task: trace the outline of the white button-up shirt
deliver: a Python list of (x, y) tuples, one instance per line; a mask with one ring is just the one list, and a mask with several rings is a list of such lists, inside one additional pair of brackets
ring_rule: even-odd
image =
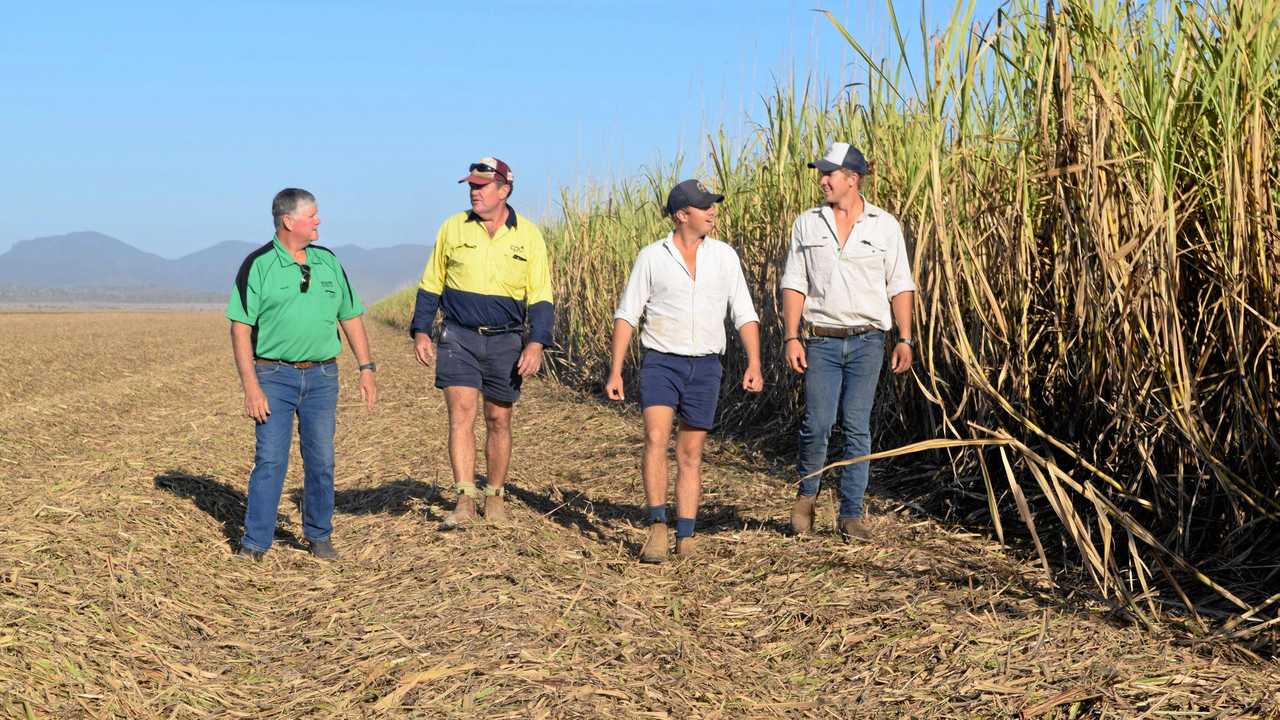
[(898, 293), (915, 290), (901, 226), (895, 218), (883, 209), (864, 201), (864, 211), (855, 223), (843, 248), (839, 247), (833, 210), (826, 205), (808, 210), (797, 217), (793, 225), (791, 241), (781, 282), (781, 288), (795, 290), (805, 295), (803, 319), (815, 325), (833, 327), (847, 327), (870, 324), (884, 330), (890, 330), (892, 319), (890, 299)]
[(759, 319), (754, 309), (738, 256), (730, 246), (716, 239), (704, 238), (696, 249), (695, 263), (696, 279), (689, 269), (670, 235), (643, 248), (637, 256), (614, 317), (641, 329), (640, 338), (644, 348), (678, 355), (695, 356), (724, 353), (726, 346), (725, 317), (729, 310), (736, 329)]

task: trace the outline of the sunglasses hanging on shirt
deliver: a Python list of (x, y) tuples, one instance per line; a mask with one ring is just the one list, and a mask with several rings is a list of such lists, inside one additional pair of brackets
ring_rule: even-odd
[(299, 264), (301, 275), (299, 287), (300, 293), (307, 293), (309, 289), (311, 277), (311, 269), (309, 265), (305, 264)]

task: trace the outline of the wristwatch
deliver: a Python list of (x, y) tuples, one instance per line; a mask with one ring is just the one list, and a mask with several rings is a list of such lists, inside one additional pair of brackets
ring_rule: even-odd
[(377, 368), (376, 362), (371, 362), (364, 364), (359, 365), (358, 368), (361, 371), (368, 370), (376, 372)]
[(900, 338), (896, 341), (899, 343), (905, 343), (910, 347), (914, 348), (915, 344), (914, 340), (910, 338)]

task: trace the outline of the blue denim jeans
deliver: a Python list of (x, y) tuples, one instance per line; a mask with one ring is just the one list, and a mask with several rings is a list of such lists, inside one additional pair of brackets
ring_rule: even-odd
[[(815, 337), (808, 340), (806, 352), (807, 368), (804, 375), (806, 406), (799, 436), (798, 470), (801, 477), (819, 469), (827, 463), (829, 435), (838, 418), (844, 439), (842, 459), (868, 454), (871, 446), (870, 419), (884, 355), (884, 333), (878, 330), (846, 338)], [(840, 467), (840, 517), (860, 518), (863, 513), (863, 498), (869, 479), (869, 463), (862, 462)], [(816, 496), (820, 487), (820, 475), (800, 481), (799, 495)]]
[(250, 550), (265, 551), (271, 547), (276, 526), (278, 508), (288, 464), (295, 414), (298, 420), (301, 453), (304, 466), (304, 485), (302, 507), (304, 537), (310, 540), (327, 540), (331, 534), (334, 503), (334, 438), (339, 385), (337, 364), (317, 365), (302, 370), (286, 365), (257, 363), (254, 371), (268, 400), (270, 413), (266, 422), (256, 426), (255, 464), (249, 479), (244, 533), (241, 544)]

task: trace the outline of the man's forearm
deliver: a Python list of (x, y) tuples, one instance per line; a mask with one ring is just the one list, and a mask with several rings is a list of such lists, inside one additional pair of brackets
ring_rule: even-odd
[(611, 366), (610, 371), (611, 375), (620, 373), (634, 329), (630, 323), (620, 318), (615, 320), (611, 343)]
[(759, 366), (761, 362), (760, 351), (760, 326), (759, 322), (754, 321), (743, 324), (739, 329), (739, 334), (742, 342), (749, 366)]
[(783, 314), (785, 338), (799, 337), (803, 307), (805, 299), (805, 295), (793, 289), (782, 289)]
[(362, 316), (357, 316), (348, 320), (339, 321), (343, 331), (359, 365), (367, 364), (372, 361), (366, 333), (363, 325)]
[(904, 339), (912, 339), (912, 318), (914, 299), (914, 291), (905, 291), (894, 296), (891, 300), (891, 307), (899, 336)]
[(244, 390), (258, 385), (257, 378), (254, 367), (254, 360), (251, 335), (253, 329), (245, 324), (232, 321), (230, 331), (233, 352), (238, 374)]

